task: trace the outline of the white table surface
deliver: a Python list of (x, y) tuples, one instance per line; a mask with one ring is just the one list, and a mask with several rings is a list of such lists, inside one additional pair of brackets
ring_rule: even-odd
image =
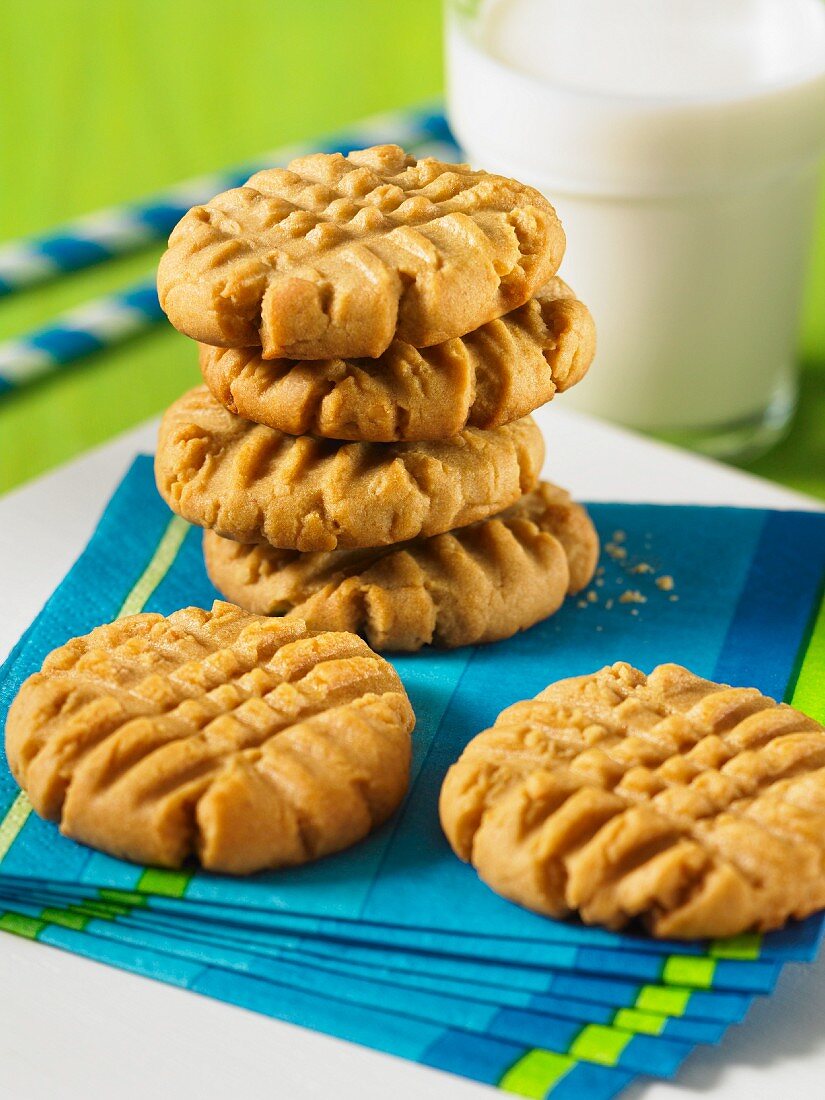
[[(185, 1099), (312, 1100), (330, 1095), (342, 1100), (480, 1100), (493, 1094), (487, 1088), (82, 959), (17, 937), (0, 934), (0, 1097), (16, 1100)], [(136, 452), (153, 450), (155, 427), (151, 423), (0, 499), (0, 660), (6, 654), (81, 551), (106, 500)], [(774, 998), (755, 1005), (745, 1024), (732, 1030), (719, 1048), (696, 1050), (675, 1083), (637, 1083), (624, 1095), (635, 1100), (670, 1100), (700, 1096), (721, 1100), (774, 1100), (784, 1096), (806, 1100), (825, 1097), (825, 962), (811, 967), (787, 967)], [(556, 406), (538, 413), (548, 444), (547, 473), (581, 499), (746, 505), (782, 508), (820, 508), (816, 501), (703, 459), (650, 442)]]

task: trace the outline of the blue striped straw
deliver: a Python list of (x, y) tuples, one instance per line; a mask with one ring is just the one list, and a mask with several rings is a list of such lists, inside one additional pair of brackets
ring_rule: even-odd
[(50, 324), (19, 338), (0, 343), (0, 394), (34, 381), (84, 356), (121, 343), (158, 323), (163, 317), (156, 290), (155, 279), (152, 277), (123, 291), (98, 298), (60, 315)]
[(341, 135), (311, 144), (296, 144), (275, 150), (250, 163), (182, 183), (139, 203), (112, 207), (67, 223), (44, 234), (9, 242), (0, 247), (0, 298), (64, 274), (131, 253), (166, 236), (190, 207), (206, 201), (221, 191), (241, 185), (256, 171), (279, 164), (312, 151), (347, 151), (370, 145), (391, 142), (407, 145), (442, 141), (454, 150), (452, 139), (443, 116), (430, 109), (376, 116)]

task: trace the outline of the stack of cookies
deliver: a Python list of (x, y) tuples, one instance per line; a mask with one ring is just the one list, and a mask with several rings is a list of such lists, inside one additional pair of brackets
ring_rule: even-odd
[(556, 275), (566, 241), (551, 205), (536, 191), (513, 180), (430, 159), (417, 160), (396, 146), (380, 146), (347, 155), (317, 154), (253, 176), (247, 183), (189, 211), (174, 230), (157, 275), (161, 303), (175, 327), (199, 342), (204, 385), (182, 396), (163, 417), (156, 462), (157, 487), (175, 512), (206, 529), (204, 549), (209, 576), (227, 599), (257, 614), (298, 616), (313, 629), (361, 632), (376, 650), (414, 650), (429, 643), (448, 647), (502, 639), (548, 616), (592, 578), (599, 546), (587, 513), (562, 490), (540, 479), (545, 445), (530, 412), (582, 379), (592, 359), (596, 337), (588, 310)]

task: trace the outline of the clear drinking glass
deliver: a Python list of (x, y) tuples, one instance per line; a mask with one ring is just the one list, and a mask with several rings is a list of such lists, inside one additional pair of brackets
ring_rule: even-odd
[(761, 450), (781, 434), (794, 410), (799, 313), (825, 148), (825, 2), (818, 0), (454, 0), (447, 8), (448, 112), (453, 129), (472, 163), (533, 183), (554, 202), (568, 235), (568, 248), (561, 273), (595, 314), (599, 343), (596, 365), (586, 382), (566, 396), (565, 404), (726, 458)]

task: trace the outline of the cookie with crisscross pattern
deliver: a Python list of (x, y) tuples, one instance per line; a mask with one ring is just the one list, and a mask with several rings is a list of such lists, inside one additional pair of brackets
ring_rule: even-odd
[(168, 409), (161, 423), (155, 466), (158, 488), (172, 509), (192, 522), (244, 543), (266, 542), (279, 548), (313, 551), (382, 546), (463, 526), (499, 512), (536, 486), (544, 454), (542, 435), (531, 417), (488, 431), (469, 428), (454, 438), (437, 442), (382, 444), (331, 441), (309, 436), (294, 437), (231, 414), (202, 386), (184, 395)]
[(309, 434), (328, 438), (382, 442), (450, 439), (469, 426), (488, 430), (523, 417), (580, 381), (587, 372), (595, 352), (595, 331), (589, 311), (560, 279), (553, 279), (535, 298), (501, 318), (491, 321), (465, 336), (420, 350), (395, 337), (387, 351), (376, 359), (361, 358), (314, 360), (262, 359), (260, 349), (199, 346), (202, 375), (214, 396), (228, 409), (248, 419), (294, 435)]
[(558, 918), (577, 912), (584, 921), (618, 929), (639, 918), (655, 936), (687, 938), (728, 936), (748, 931), (767, 931), (825, 906), (825, 728), (811, 718), (752, 689), (734, 688), (704, 680), (677, 665), (660, 665), (649, 677), (621, 662), (591, 675), (556, 682), (536, 697), (503, 710), (493, 727), (474, 738), (448, 773), (441, 792), (440, 817), (451, 846), (497, 892), (536, 911)]
[(100, 627), (50, 653), (40, 671), (25, 681), (7, 716), (6, 743), (9, 766), (40, 815), (59, 821), (63, 833), (118, 857), (174, 868), (193, 855), (208, 869), (239, 874), (307, 862), (355, 843), (394, 811), (406, 791), (414, 715), (395, 670), (352, 633), (311, 632), (300, 619), (265, 619), (218, 601), (210, 612), (190, 607), (168, 616), (140, 613)]
[(429, 158), (418, 160), (395, 145), (383, 145), (347, 154), (318, 154), (294, 159), (286, 169), (269, 169), (253, 175), (246, 185), (223, 193), (188, 212), (173, 231), (158, 270), (159, 298), (170, 320), (182, 332), (205, 343), (225, 347), (262, 346), (264, 358), (320, 358), (382, 355), (395, 335), (418, 348), (463, 335), (528, 301), (556, 272), (564, 251), (565, 237), (551, 204), (536, 190), (511, 179)]
[(316, 629), (344, 629), (362, 633), (376, 650), (416, 650), (427, 644), (449, 647), (489, 642), (511, 636), (556, 612), (567, 595), (580, 591), (592, 577), (598, 554), (598, 538), (585, 510), (559, 488), (542, 482), (537, 489), (497, 516), (448, 533), (385, 548), (310, 554), (242, 544), (205, 532), (204, 549), (207, 570), (214, 584), (226, 597), (256, 613), (296, 615)]

